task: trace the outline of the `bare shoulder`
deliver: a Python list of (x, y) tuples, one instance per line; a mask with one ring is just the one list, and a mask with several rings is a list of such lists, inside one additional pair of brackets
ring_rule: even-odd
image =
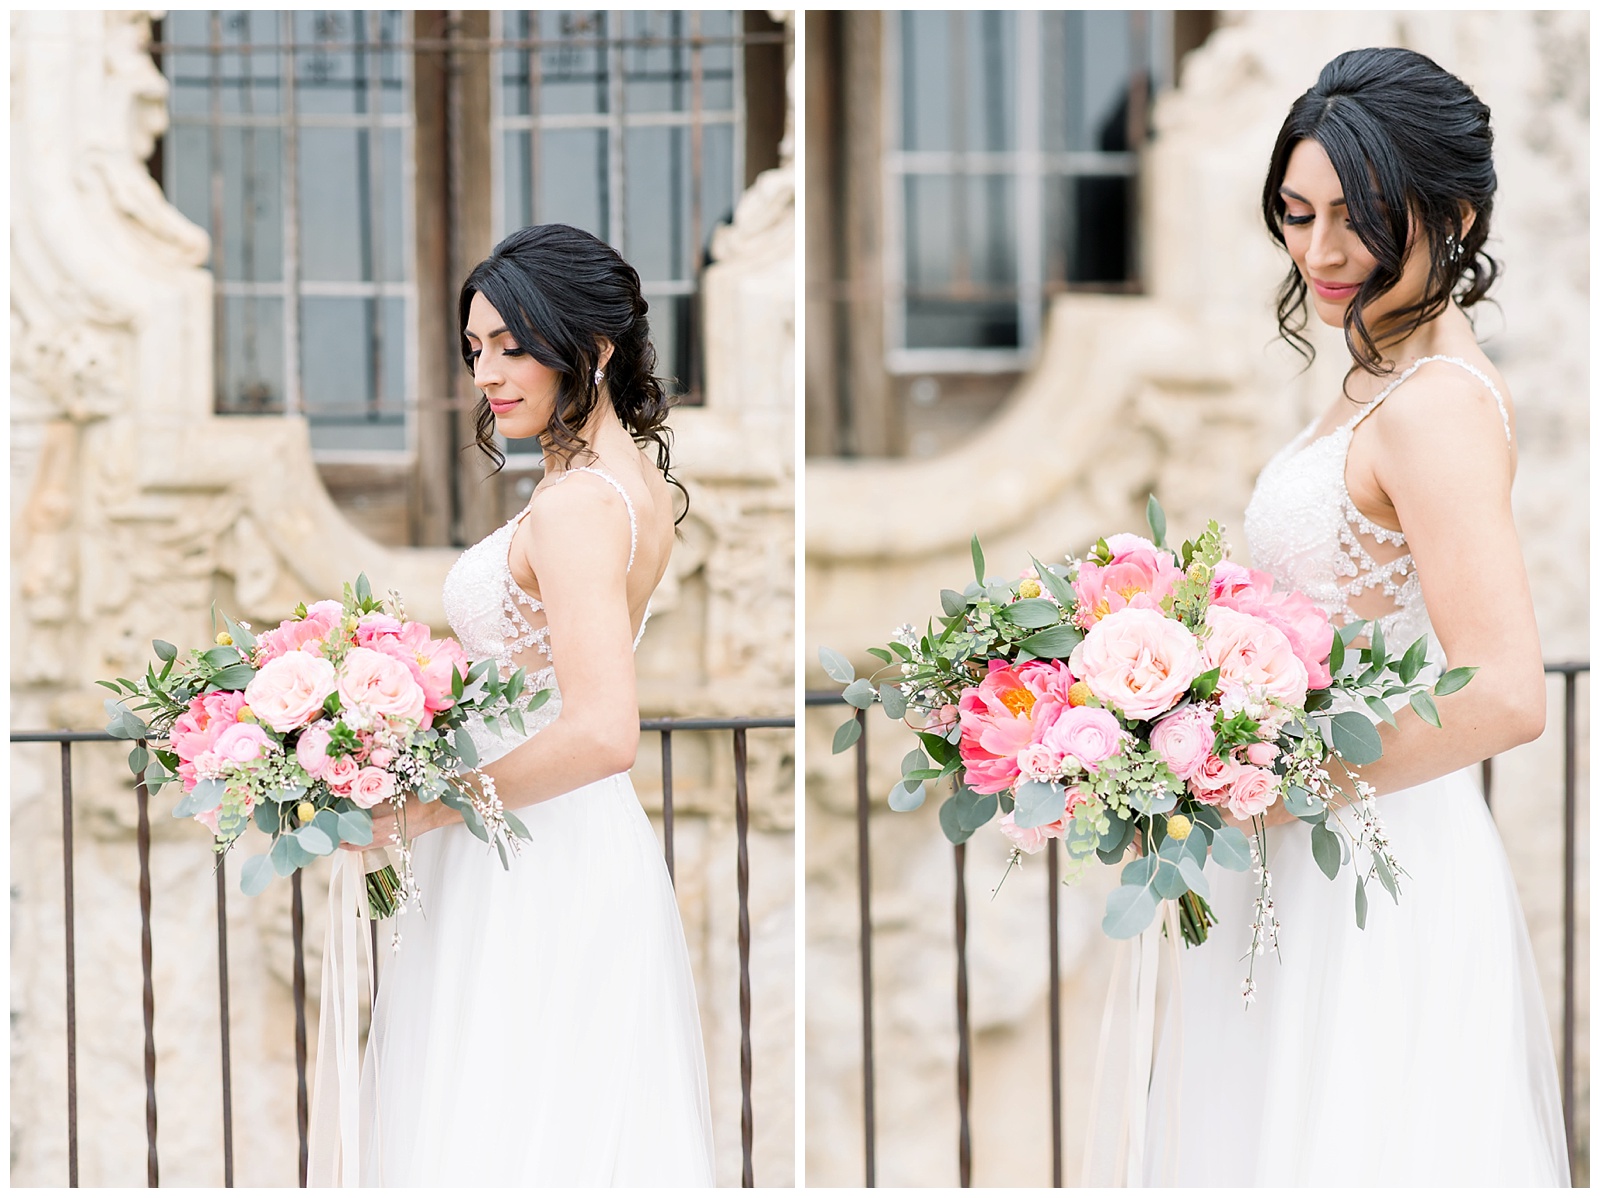
[(584, 540), (597, 536), (608, 538), (620, 529), (623, 545), (628, 542), (630, 521), (627, 502), (617, 488), (596, 474), (586, 471), (572, 471), (559, 479), (543, 483), (535, 492), (524, 525), (529, 526), (535, 540), (570, 535)]
[(1368, 422), (1382, 451), (1408, 455), (1426, 451), (1433, 455), (1457, 453), (1504, 455), (1514, 429), (1510, 395), (1491, 363), (1485, 359), (1469, 362), (1475, 369), (1470, 371), (1455, 362), (1437, 360), (1424, 363), (1374, 412)]

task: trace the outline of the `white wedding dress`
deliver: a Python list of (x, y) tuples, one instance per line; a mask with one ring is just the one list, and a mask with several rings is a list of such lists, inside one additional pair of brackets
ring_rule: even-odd
[[(1146, 1184), (1219, 1185), (1568, 1186), (1569, 1181), (1560, 1097), (1546, 1013), (1511, 872), (1473, 767), (1376, 800), (1396, 857), (1405, 871), (1398, 906), (1374, 884), (1364, 932), (1355, 925), (1353, 871), (1347, 866), (1332, 883), (1312, 861), (1309, 826), (1298, 822), (1268, 830), (1267, 853), (1281, 933), (1281, 960), (1266, 954), (1255, 964), (1256, 1001), (1246, 1010), (1240, 994), (1258, 885), (1254, 874), (1208, 870), (1217, 922), (1204, 945), (1181, 950), (1181, 995), (1162, 1034), (1153, 1069), (1144, 1162)], [(1396, 653), (1428, 634), (1435, 660), (1442, 657), (1403, 538), (1366, 520), (1353, 506), (1343, 477), (1354, 427), (1428, 359), (1421, 359), (1344, 426), (1312, 442), (1310, 427), (1270, 460), (1244, 516), (1255, 566), (1321, 604), (1340, 625), (1354, 620), (1350, 598), (1377, 587), (1395, 607), (1382, 621), (1386, 642)], [(1488, 378), (1467, 363), (1449, 358), (1490, 387), (1505, 417), (1504, 403)]]
[[(399, 917), (400, 951), (384, 956), (362, 1081), (362, 1184), (391, 1186), (710, 1186), (714, 1180), (707, 1078), (694, 986), (678, 909), (659, 845), (627, 774), (619, 774), (515, 811), (532, 837), (504, 870), (494, 850), (459, 823), (419, 836), (413, 863), (424, 908)], [(511, 535), (525, 512), (462, 554), (444, 583), (446, 613), (469, 658), (508, 661), (532, 648), (546, 664), (554, 659), (539, 602), (518, 589), (507, 566)], [(548, 687), (556, 693), (526, 721), (529, 738), (554, 722), (562, 706), (553, 668), (529, 670), (530, 691)], [(493, 736), (478, 723), (470, 732), (483, 763), (503, 756), (527, 738)], [(637, 541), (637, 519), (625, 488), (602, 469), (581, 466), (564, 475), (596, 474), (623, 495)]]

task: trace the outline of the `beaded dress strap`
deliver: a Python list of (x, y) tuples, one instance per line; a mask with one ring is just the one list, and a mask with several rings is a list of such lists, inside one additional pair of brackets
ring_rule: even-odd
[(630, 553), (627, 567), (630, 571), (636, 555), (638, 535), (638, 523), (633, 501), (624, 487), (613, 475), (601, 468), (590, 466), (570, 467), (561, 475), (546, 485), (555, 486), (574, 473), (588, 473), (596, 475), (612, 486), (621, 497), (626, 507), (630, 522)]
[(1508, 444), (1513, 442), (1506, 405), (1499, 391), (1487, 375), (1477, 367), (1460, 358), (1447, 355), (1432, 355), (1418, 359), (1389, 384), (1371, 401), (1343, 426), (1346, 431), (1352, 430), (1375, 409), (1396, 389), (1423, 365), (1433, 361), (1441, 361), (1453, 364), (1467, 371), (1479, 380), (1494, 396), (1501, 418)]

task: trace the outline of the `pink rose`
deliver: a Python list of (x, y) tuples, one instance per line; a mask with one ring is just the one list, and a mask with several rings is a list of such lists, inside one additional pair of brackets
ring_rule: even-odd
[(945, 733), (959, 722), (960, 714), (959, 708), (953, 704), (946, 704), (936, 710), (928, 712), (928, 721), (923, 730), (932, 732)]
[(358, 647), (346, 654), (340, 670), (337, 685), (341, 702), (346, 710), (364, 706), (377, 715), (420, 722), (426, 709), (424, 691), (405, 664), (382, 652)]
[(1151, 748), (1178, 778), (1186, 781), (1194, 777), (1205, 763), (1215, 740), (1212, 711), (1203, 706), (1191, 703), (1165, 717), (1154, 726), (1150, 735)]
[(384, 748), (373, 749), (369, 754), (369, 760), (372, 765), (383, 769), (387, 769), (391, 765), (395, 755), (391, 750)]
[(1269, 743), (1259, 742), (1248, 745), (1245, 751), (1247, 759), (1256, 766), (1267, 767), (1279, 756), (1279, 750), (1277, 746)]
[(1207, 634), (1202, 644), (1206, 667), (1221, 670), (1217, 689), (1220, 695), (1253, 696), (1266, 695), (1290, 707), (1303, 707), (1306, 698), (1308, 677), (1305, 666), (1295, 654), (1286, 636), (1265, 619), (1221, 606), (1211, 606), (1206, 615)]
[(190, 701), (188, 710), (174, 722), (170, 743), (180, 759), (178, 772), (186, 792), (193, 789), (196, 778), (196, 761), (202, 754), (211, 753), (220, 734), (237, 722), (237, 713), (246, 703), (242, 692), (217, 690), (196, 696)]
[(1071, 672), (1085, 682), (1096, 698), (1132, 720), (1150, 719), (1172, 709), (1204, 667), (1197, 639), (1179, 622), (1152, 610), (1128, 606), (1097, 621), (1070, 656)]
[(257, 723), (236, 723), (224, 731), (217, 739), (214, 750), (216, 754), (236, 764), (244, 764), (261, 756), (266, 747), (273, 742), (271, 736)]
[(342, 604), (327, 599), (311, 606), (304, 620), (288, 620), (257, 638), (254, 660), (259, 666), (272, 661), (291, 651), (305, 651), (321, 655), (325, 640), (343, 620)]
[(1226, 807), (1235, 819), (1245, 820), (1259, 814), (1271, 806), (1277, 796), (1278, 779), (1272, 772), (1252, 766), (1239, 766), (1238, 771), (1226, 793)]
[(1121, 751), (1125, 737), (1122, 727), (1113, 714), (1106, 709), (1084, 705), (1064, 710), (1043, 734), (1041, 743), (1064, 758), (1069, 755), (1076, 758), (1084, 766), (1090, 768)]
[(1017, 764), (1020, 776), (1032, 780), (1052, 780), (1060, 774), (1062, 765), (1061, 754), (1041, 743), (1035, 743), (1024, 746), (1017, 754)]
[(360, 807), (369, 809), (378, 803), (391, 797), (395, 792), (395, 779), (387, 771), (369, 766), (360, 768), (350, 785), (349, 796), (352, 802)]
[(1215, 568), (1212, 586), (1213, 604), (1265, 619), (1286, 635), (1295, 654), (1307, 670), (1310, 689), (1325, 688), (1332, 681), (1327, 664), (1335, 630), (1325, 612), (1300, 591), (1274, 592), (1272, 577), (1264, 572), (1247, 569), (1230, 562), (1222, 562)]
[(1078, 600), (1074, 622), (1087, 631), (1108, 615), (1129, 608), (1159, 611), (1161, 602), (1184, 576), (1171, 552), (1156, 549), (1140, 538), (1130, 538), (1135, 544), (1124, 545), (1125, 551), (1104, 568), (1088, 561), (1081, 563), (1073, 585)]
[(356, 780), (363, 767), (351, 756), (343, 756), (329, 759), (329, 763), (324, 772), (322, 779), (335, 794), (346, 796), (350, 794), (352, 785)]
[(1213, 806), (1218, 805), (1226, 799), (1229, 787), (1243, 767), (1231, 758), (1222, 758), (1208, 752), (1205, 759), (1189, 780), (1191, 792), (1202, 802)]
[(296, 754), (300, 763), (313, 778), (320, 779), (324, 778), (331, 762), (327, 750), (330, 739), (331, 725), (324, 721), (319, 721), (303, 731), (299, 736), (296, 746)]
[(291, 650), (269, 662), (260, 669), (245, 689), (245, 699), (259, 720), (279, 732), (288, 732), (308, 723), (320, 713), (328, 697), (335, 689), (335, 672), (332, 663), (305, 650)]
[(1036, 726), (1050, 723), (1067, 705), (1066, 693), (1074, 679), (1065, 666), (1056, 661), (1034, 661), (1015, 667), (999, 660), (989, 662), (989, 672), (978, 686), (965, 689), (959, 705), (960, 749), (968, 786), (979, 793), (996, 793), (1012, 786), (1020, 775), (1016, 755), (1035, 740)]

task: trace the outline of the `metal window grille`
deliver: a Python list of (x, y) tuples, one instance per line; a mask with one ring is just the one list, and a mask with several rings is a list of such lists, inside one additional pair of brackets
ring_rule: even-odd
[(1045, 304), (1066, 289), (1129, 290), (1137, 285), (1136, 217), (1138, 148), (1145, 136), (1148, 97), (1164, 80), (1171, 53), (1171, 14), (1159, 12), (909, 12), (884, 14), (884, 264), (888, 367), (893, 372), (1010, 371), (1022, 368), (1041, 335)]
[(171, 86), (171, 124), (162, 155), (163, 186), (171, 201), (212, 236), (211, 268), (216, 280), (214, 346), (217, 412), (303, 414), (319, 461), (407, 457), (413, 445), (408, 413), (416, 390), (414, 203), (411, 162), (414, 126), (409, 54), (411, 15), (394, 11), (173, 11), (164, 20), (158, 57)]
[(714, 227), (730, 219), (743, 186), (745, 124), (743, 23), (739, 12), (613, 12), (496, 12), (494, 68), (491, 75), (493, 222), (497, 238), (530, 223), (564, 222), (583, 228), (612, 244), (640, 273), (662, 372), (691, 394), (700, 391), (697, 294)]

